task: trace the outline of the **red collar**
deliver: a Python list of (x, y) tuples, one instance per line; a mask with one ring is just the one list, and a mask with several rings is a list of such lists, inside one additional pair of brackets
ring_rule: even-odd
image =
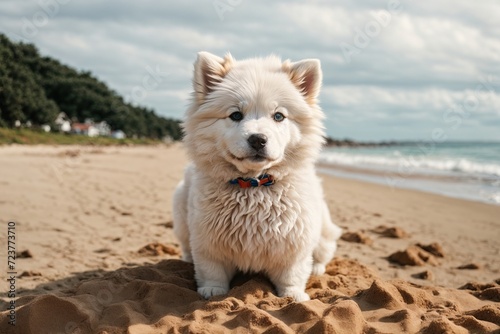
[(262, 174), (256, 178), (244, 178), (240, 177), (229, 181), (230, 184), (237, 184), (242, 188), (246, 188), (264, 186), (271, 186), (275, 182), (274, 178), (270, 175), (266, 174)]

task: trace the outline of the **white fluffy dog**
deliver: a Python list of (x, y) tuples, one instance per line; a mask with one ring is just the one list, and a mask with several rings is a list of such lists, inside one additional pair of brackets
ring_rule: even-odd
[(322, 121), (324, 116), (316, 102), (321, 84), (322, 74), (319, 60), (310, 59), (297, 62), (282, 61), (275, 56), (238, 61), (228, 55), (223, 59), (206, 52), (200, 52), (194, 66), (194, 95), (183, 125), (185, 132), (185, 146), (193, 163), (187, 168), (184, 181), (179, 184), (174, 196), (174, 230), (181, 243), (184, 260), (194, 263), (198, 292), (206, 298), (227, 293), (231, 279), (237, 270), (248, 272), (261, 272), (267, 275), (276, 287), (278, 295), (294, 297), (296, 301), (310, 300), (304, 288), (310, 275), (321, 274), (333, 256), (341, 229), (332, 223), (314, 165), (324, 141)]

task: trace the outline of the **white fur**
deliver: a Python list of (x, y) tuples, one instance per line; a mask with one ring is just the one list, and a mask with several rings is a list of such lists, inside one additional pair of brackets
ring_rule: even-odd
[[(305, 60), (295, 63), (283, 62), (275, 56), (237, 61), (229, 55), (223, 59), (201, 51), (195, 64), (193, 101), (186, 114), (184, 125), (187, 151), (193, 163), (186, 170), (184, 181), (179, 184), (174, 196), (174, 230), (181, 243), (184, 261), (194, 262), (199, 293), (206, 297), (228, 293), (230, 281), (236, 270), (265, 273), (275, 285), (279, 296), (290, 296), (301, 302), (310, 298), (304, 291), (310, 274), (322, 274), (333, 256), (341, 230), (332, 223), (319, 180), (315, 172), (314, 165), (323, 143), (322, 113), (316, 101), (321, 83), (321, 72), (318, 60)], [(255, 177), (264, 173), (272, 175), (276, 180), (273, 186), (242, 189), (228, 181), (239, 177)], [(247, 140), (251, 134), (261, 134), (267, 137), (263, 160), (254, 159), (256, 152), (250, 146)], [(239, 123), (228, 117), (235, 111), (241, 111), (245, 117)], [(272, 118), (277, 111), (284, 114), (286, 119), (279, 123)]]

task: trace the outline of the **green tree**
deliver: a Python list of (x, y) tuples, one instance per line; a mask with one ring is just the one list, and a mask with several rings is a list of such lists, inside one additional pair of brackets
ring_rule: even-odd
[(125, 102), (122, 97), (108, 87), (87, 71), (80, 72), (49, 57), (42, 57), (34, 45), (21, 43), (13, 43), (4, 35), (0, 33), (0, 126), (12, 126), (17, 119), (22, 122), (31, 121), (34, 125), (52, 124), (59, 112), (64, 111), (70, 119), (75, 119), (81, 122), (88, 118), (92, 119), (97, 122), (105, 121), (115, 130), (122, 130), (129, 136), (156, 138), (160, 139), (167, 136), (177, 139), (182, 137), (179, 121), (158, 116), (153, 110), (147, 108), (134, 106)]

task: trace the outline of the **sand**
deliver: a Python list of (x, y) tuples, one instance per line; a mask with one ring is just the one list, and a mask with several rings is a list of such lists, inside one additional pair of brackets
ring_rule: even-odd
[(500, 332), (500, 207), (409, 190), (393, 189), (387, 186), (323, 176), (327, 201), (334, 219), (345, 231), (335, 258), (328, 266), (326, 274), (309, 279), (307, 292), (313, 300), (302, 303), (276, 296), (273, 286), (264, 276), (240, 274), (234, 279), (229, 294), (205, 300), (197, 294), (192, 265), (179, 261), (179, 248), (172, 231), (171, 202), (173, 190), (180, 179), (187, 160), (181, 144), (166, 147), (90, 147), (12, 146), (0, 147), (0, 188), (1, 258), (7, 263), (7, 221), (15, 221), (17, 258), (15, 262), (16, 326), (9, 325), (8, 269), (3, 266), (0, 308), (0, 333), (224, 333), (228, 332), (279, 333), (435, 333)]

